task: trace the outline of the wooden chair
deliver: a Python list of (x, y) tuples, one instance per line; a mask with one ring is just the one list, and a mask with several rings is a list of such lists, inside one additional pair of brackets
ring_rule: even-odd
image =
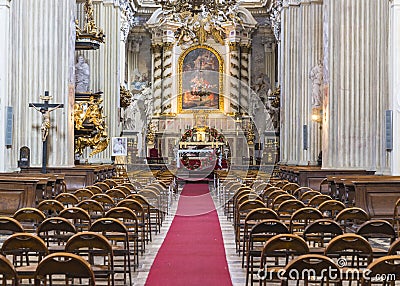
[(348, 280), (350, 285), (354, 281), (358, 281), (360, 280), (364, 270), (368, 264), (372, 261), (373, 257), (372, 252), (372, 248), (368, 241), (364, 238), (356, 234), (351, 233), (347, 233), (336, 237), (331, 240), (326, 247), (324, 254), (334, 260), (338, 264), (342, 267), (342, 273), (348, 273), (347, 277), (343, 276), (344, 280)]
[(81, 232), (72, 236), (67, 242), (65, 246), (65, 251), (67, 252), (76, 254), (88, 261), (94, 274), (97, 284), (97, 279), (104, 279), (107, 281), (107, 285), (115, 286), (114, 271), (114, 257), (113, 250), (112, 246), (107, 238), (100, 234), (95, 232)]
[[(277, 187), (271, 186), (273, 187), (268, 187), (261, 192), (260, 196), (261, 196), (263, 201), (267, 202), (269, 196), (272, 192), (276, 191), (280, 190), (278, 191), (283, 191), (283, 190)], [(282, 194), (284, 194), (283, 192)]]
[(0, 234), (5, 235), (11, 235), (9, 234), (24, 232), (23, 226), (15, 219), (10, 217), (0, 217)]
[(272, 204), (275, 198), (281, 195), (287, 195), (288, 193), (282, 190), (274, 190), (276, 191), (272, 191), (267, 197), (268, 198), (263, 197), (264, 201), (265, 203), (266, 201), (266, 206), (272, 208)]
[(280, 204), (286, 201), (291, 200), (296, 200), (296, 199), (293, 195), (287, 194), (281, 194), (283, 195), (279, 195), (274, 198), (270, 207), (274, 210), (278, 211), (277, 210)]
[[(4, 256), (0, 254), (0, 282), (1, 280), (3, 286), (10, 285), (15, 286), (19, 286), (19, 278), (17, 274), (16, 270), (13, 264)], [(10, 279), (12, 284), (8, 284)]]
[(99, 187), (102, 191), (104, 194), (107, 190), (111, 189), (109, 185), (107, 183), (103, 182), (97, 182), (93, 185)]
[(280, 234), (288, 234), (289, 230), (286, 225), (278, 220), (272, 219), (267, 219), (256, 224), (250, 231), (246, 249), (246, 286), (250, 282), (253, 286), (255, 271), (255, 266), (260, 264), (261, 255), (264, 243), (269, 239), (274, 236)]
[(138, 227), (139, 235), (139, 240), (144, 249), (147, 242), (149, 241), (150, 235), (151, 226), (149, 220), (149, 216), (147, 211), (140, 202), (132, 199), (125, 199), (118, 203), (116, 207), (126, 207), (134, 212), (136, 216), (138, 219), (138, 223), (139, 229)]
[(340, 211), (341, 211), (347, 207), (341, 202), (337, 200), (328, 200), (323, 202), (318, 206), (318, 210), (320, 210), (324, 216), (325, 217), (334, 219)]
[(122, 257), (122, 260), (118, 260), (114, 258), (114, 269), (115, 273), (123, 273), (125, 282), (127, 281), (127, 277), (129, 277), (129, 285), (132, 286), (133, 283), (132, 278), (131, 260), (130, 255), (131, 253), (130, 248), (129, 237), (129, 233), (127, 229), (122, 222), (116, 219), (112, 218), (101, 218), (92, 223), (90, 231), (102, 233), (111, 243), (113, 246), (113, 252), (115, 257), (120, 256)]
[(281, 221), (288, 225), (290, 224), (290, 219), (293, 213), (298, 210), (302, 208), (306, 207), (304, 203), (296, 199), (291, 199), (281, 203), (278, 207), (276, 211), (278, 214)]
[(90, 190), (90, 192), (91, 190), (93, 194), (96, 194), (103, 193), (103, 191), (100, 187), (93, 185), (89, 186), (86, 186), (85, 188)]
[[(362, 285), (368, 286), (373, 285), (384, 285), (382, 286), (391, 285), (398, 285), (398, 281), (400, 281), (400, 255), (391, 255), (389, 256), (382, 257), (375, 260), (369, 264), (366, 270), (367, 276), (362, 278)], [(375, 279), (379, 277), (382, 279)]]
[(37, 208), (38, 209), (44, 213), (46, 217), (57, 216), (58, 216), (60, 212), (64, 209), (64, 205), (60, 202), (58, 200), (52, 199), (42, 200), (38, 205)]
[[(388, 221), (384, 220), (369, 220), (362, 224), (358, 229), (356, 233), (362, 236), (368, 240), (379, 238), (379, 239), (383, 240), (382, 243), (386, 243), (387, 245), (391, 245), (395, 241), (396, 237), (396, 233), (392, 225)], [(378, 257), (386, 255), (386, 249), (379, 247), (374, 247), (373, 250), (374, 257)]]
[(392, 222), (393, 226), (397, 232), (397, 237), (400, 237), (400, 197), (396, 202), (394, 207), (393, 218)]
[(23, 208), (19, 209), (14, 213), (13, 218), (19, 222), (20, 222), (26, 232), (28, 232), (35, 233), (38, 225), (46, 218), (44, 214), (39, 210), (36, 208), (25, 207), (27, 208)]
[(114, 201), (109, 195), (102, 193), (100, 194), (94, 194), (90, 199), (94, 200), (100, 203), (102, 206), (105, 212), (109, 210), (110, 209), (115, 206), (115, 202)]
[[(95, 286), (95, 279), (94, 274), (89, 263), (81, 257), (75, 254), (64, 252), (57, 252), (59, 253), (54, 253), (47, 256), (41, 261), (37, 267), (34, 275), (35, 281), (35, 286), (39, 286), (43, 285), (42, 282), (46, 285), (48, 280), (52, 282), (51, 284), (55, 285), (56, 278), (60, 279), (60, 276), (63, 276), (63, 281), (56, 285), (75, 285), (72, 280), (77, 278), (82, 279), (86, 278), (88, 280), (83, 282), (85, 286), (86, 285), (91, 286)], [(54, 279), (51, 278), (54, 276)]]
[(81, 208), (87, 211), (92, 221), (92, 222), (97, 219), (103, 217), (105, 212), (103, 207), (102, 204), (95, 200), (91, 199), (85, 199), (78, 203), (77, 207)]
[(18, 275), (19, 279), (33, 279), (34, 275), (37, 265), (42, 259), (42, 258), (48, 254), (48, 250), (45, 243), (41, 238), (36, 235), (29, 233), (15, 233), (7, 238), (4, 242), (1, 248), (1, 253), (6, 256), (10, 256), (13, 258), (11, 260), (15, 268)]
[(68, 239), (72, 236), (78, 232), (75, 227), (68, 219), (60, 217), (52, 217), (45, 220), (38, 226), (37, 231), (37, 235), (44, 240), (50, 253), (64, 251), (65, 245)]
[(291, 217), (290, 222), (290, 229), (291, 233), (296, 234), (301, 234), (310, 223), (318, 219), (322, 219), (323, 217), (321, 212), (315, 208), (305, 207), (294, 212)]
[(104, 192), (113, 199), (115, 204), (117, 204), (122, 200), (126, 198), (127, 196), (122, 190), (115, 188), (105, 191), (107, 192)]
[(128, 187), (123, 185), (119, 185), (113, 188), (121, 191), (127, 196), (133, 193), (131, 189)]
[(146, 188), (144, 189), (139, 191), (138, 194), (145, 198), (148, 203), (149, 203), (150, 209), (150, 221), (154, 226), (153, 230), (154, 229), (156, 233), (160, 233), (161, 229), (162, 221), (162, 212), (161, 195), (152, 190)]
[(282, 189), (283, 190), (289, 193), (289, 194), (293, 194), (294, 191), (300, 187), (298, 184), (294, 183), (288, 183), (281, 187)]
[(55, 199), (64, 205), (64, 207), (73, 207), (77, 204), (79, 203), (79, 199), (73, 194), (72, 193), (68, 193), (64, 192), (66, 193), (60, 193)]
[(240, 254), (240, 247), (241, 243), (244, 238), (244, 222), (246, 217), (249, 212), (255, 209), (260, 208), (264, 208), (265, 204), (261, 201), (257, 200), (247, 200), (238, 206), (237, 210), (235, 214), (235, 221), (234, 225), (236, 241), (236, 249), (239, 254)]
[[(108, 218), (113, 218), (121, 220), (127, 229), (129, 236), (129, 241), (132, 242), (131, 253), (135, 258), (136, 263), (134, 265), (134, 271), (139, 264), (139, 250), (143, 256), (145, 248), (143, 244), (139, 245), (139, 222), (135, 214), (131, 209), (124, 207), (115, 207), (106, 212), (105, 217)], [(141, 243), (145, 243), (142, 240)]]
[(243, 254), (242, 257), (242, 267), (244, 267), (244, 262), (247, 251), (246, 247), (248, 243), (249, 235), (251, 228), (259, 222), (265, 220), (269, 219), (273, 219), (278, 220), (278, 216), (274, 210), (267, 208), (256, 208), (258, 209), (251, 210), (247, 215), (245, 218), (244, 222), (244, 226), (242, 247), (241, 249)]
[(303, 237), (309, 244), (311, 253), (323, 254), (326, 246), (329, 242), (331, 240), (335, 237), (344, 233), (340, 225), (336, 221), (329, 219), (317, 219), (309, 224), (305, 229), (303, 233)]
[(300, 237), (296, 235), (290, 234), (278, 234), (267, 241), (262, 249), (260, 267), (261, 271), (259, 271), (261, 279), (264, 285), (268, 285), (270, 283), (279, 281), (278, 273), (284, 270), (285, 266), (295, 257), (309, 253), (309, 248), (306, 242)]
[(331, 200), (333, 199), (331, 197), (327, 195), (324, 195), (320, 194), (322, 195), (317, 195), (312, 197), (308, 202), (308, 206), (318, 208), (320, 204), (321, 204), (326, 201)]
[[(300, 281), (303, 281), (304, 285), (309, 285), (312, 283), (323, 286), (336, 285), (342, 285), (342, 283), (339, 275), (340, 271), (339, 267), (328, 257), (316, 254), (306, 254), (300, 256), (289, 262), (289, 264), (285, 267), (285, 271), (283, 275), (284, 279), (281, 283), (282, 286), (292, 285), (290, 283), (290, 281), (296, 280), (299, 286)], [(334, 277), (330, 277), (331, 274)]]
[(59, 216), (67, 219), (71, 221), (78, 231), (88, 231), (91, 225), (91, 220), (90, 216), (87, 211), (81, 208), (77, 207), (69, 207), (71, 208), (67, 208), (62, 211), (61, 211)]
[(302, 195), (306, 192), (311, 191), (315, 191), (312, 188), (308, 187), (299, 187), (299, 188), (294, 191), (293, 190), (293, 195), (298, 199), (300, 199)]
[(339, 212), (336, 217), (335, 219), (343, 228), (345, 233), (346, 232), (347, 232), (351, 230), (351, 229), (356, 230), (363, 223), (369, 220), (370, 219), (368, 214), (362, 209), (357, 207), (349, 207), (351, 208), (346, 208)]
[(90, 199), (94, 194), (91, 190), (84, 188), (80, 189), (79, 189), (73, 192), (74, 195), (81, 201), (86, 199)]
[(315, 190), (311, 191), (308, 191), (302, 194), (301, 195), (299, 199), (303, 202), (308, 205), (309, 201), (314, 197), (318, 195), (322, 195), (317, 191), (313, 191)]
[(399, 238), (391, 244), (388, 250), (387, 256), (388, 255), (400, 255), (400, 238)]

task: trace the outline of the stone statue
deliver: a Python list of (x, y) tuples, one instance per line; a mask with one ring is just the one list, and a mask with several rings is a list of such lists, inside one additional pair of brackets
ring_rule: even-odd
[(75, 80), (76, 78), (75, 85), (75, 92), (78, 93), (85, 93), (89, 92), (90, 75), (90, 71), (89, 66), (82, 55), (80, 55), (75, 66)]
[(322, 106), (322, 93), (323, 73), (323, 66), (321, 61), (319, 61), (311, 70), (309, 76), (309, 78), (312, 82), (312, 106), (313, 108), (317, 108)]
[(254, 91), (260, 98), (264, 104), (268, 99), (268, 93), (270, 92), (271, 88), (270, 78), (266, 74), (262, 73), (260, 73), (255, 80), (253, 85), (252, 88)]

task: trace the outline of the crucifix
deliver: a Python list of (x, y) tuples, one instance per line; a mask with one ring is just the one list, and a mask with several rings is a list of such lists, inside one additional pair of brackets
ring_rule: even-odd
[(46, 173), (47, 153), (47, 139), (50, 128), (51, 127), (50, 122), (50, 112), (59, 108), (63, 108), (65, 106), (62, 104), (49, 104), (49, 100), (53, 99), (51, 98), (53, 97), (49, 96), (49, 92), (45, 90), (45, 95), (39, 97), (45, 102), (43, 103), (29, 103), (29, 107), (33, 107), (35, 110), (39, 111), (42, 115), (41, 131), (42, 137), (43, 146), (42, 159), (42, 167), (41, 171), (43, 174)]

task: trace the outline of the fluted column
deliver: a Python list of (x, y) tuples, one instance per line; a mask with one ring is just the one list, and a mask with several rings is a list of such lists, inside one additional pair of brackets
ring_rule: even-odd
[(240, 80), (241, 84), (240, 91), (240, 100), (241, 98), (240, 104), (243, 111), (249, 113), (249, 109), (248, 111), (249, 106), (250, 94), (249, 73), (249, 55), (251, 47), (250, 43), (249, 44), (241, 45), (240, 50)]
[[(310, 78), (310, 70), (322, 60), (322, 48), (323, 24), (322, 1), (314, 0), (292, 0), (283, 2), (282, 16), (282, 27), (280, 47), (281, 51), (280, 64), (282, 68), (280, 76), (282, 90), (281, 105), (282, 109), (281, 118), (281, 162), (292, 165), (300, 165), (317, 164), (318, 155), (321, 149), (321, 131), (319, 123), (311, 121), (312, 111), (312, 81)], [(322, 79), (322, 73), (320, 75)]]
[(390, 84), (389, 89), (389, 93), (391, 100), (391, 105), (389, 109), (391, 109), (393, 113), (393, 150), (387, 154), (391, 162), (391, 166), (388, 166), (388, 173), (395, 175), (400, 175), (400, 132), (397, 131), (400, 130), (400, 89), (398, 88), (400, 85), (400, 56), (398, 52), (400, 48), (400, 35), (398, 29), (400, 26), (400, 0), (392, 0), (390, 3), (390, 34), (389, 65)]
[(173, 43), (168, 42), (163, 44), (163, 61), (162, 68), (163, 66), (162, 81), (162, 100), (161, 104), (162, 108), (161, 109), (163, 114), (170, 114), (172, 105), (171, 106), (172, 92), (172, 55)]
[(153, 83), (153, 95), (154, 93), (153, 102), (154, 106), (153, 107), (153, 113), (156, 114), (161, 114), (162, 86), (162, 45), (158, 44), (154, 44), (152, 45), (153, 55), (153, 78), (154, 82)]
[[(10, 57), (9, 55), (11, 51), (9, 46), (10, 44), (10, 39), (11, 35), (10, 30), (10, 0), (1, 0), (0, 3), (0, 118), (6, 118), (6, 99), (9, 92), (9, 61)], [(7, 150), (5, 144), (0, 144), (0, 172), (6, 170), (6, 154)], [(0, 132), (0, 142), (5, 142), (5, 131)]]
[(11, 1), (11, 41), (9, 58), (10, 62), (9, 74), (10, 78), (6, 104), (14, 107), (13, 128), (13, 145), (7, 162), (11, 169), (16, 167), (20, 148), (27, 145), (31, 151), (31, 165), (38, 167), (41, 163), (42, 145), (40, 128), (42, 120), (41, 114), (32, 108), (27, 107), (29, 102), (40, 102), (40, 97), (47, 89), (53, 98), (49, 103), (64, 103), (64, 109), (59, 109), (51, 112), (51, 126), (48, 138), (48, 166), (72, 166), (74, 161), (73, 144), (73, 120), (72, 116), (74, 97), (74, 64), (75, 30), (74, 19), (76, 0), (62, 0), (58, 1), (48, 0), (31, 1), (27, 0)]
[[(307, 150), (303, 149), (299, 164), (302, 165), (308, 164), (317, 165), (318, 156), (322, 148), (321, 142), (322, 138), (321, 129), (321, 122), (312, 121), (313, 108), (318, 110), (323, 108), (320, 104), (318, 107), (312, 105), (313, 89), (313, 85), (319, 85), (312, 82), (314, 80), (310, 74), (312, 69), (317, 65), (321, 65), (323, 56), (322, 50), (323, 38), (323, 8), (321, 0), (304, 0), (300, 7), (302, 15), (301, 31), (302, 39), (304, 43), (301, 49), (301, 68), (300, 72), (301, 76), (301, 95), (302, 125), (307, 125)], [(320, 75), (319, 87), (320, 97), (322, 97), (322, 70), (320, 70)], [(306, 139), (302, 136), (304, 141)]]
[(230, 54), (230, 95), (232, 112), (238, 112), (240, 103), (239, 92), (240, 65), (239, 60), (239, 50), (238, 52), (239, 47), (238, 43), (234, 42), (230, 43), (229, 42)]
[(281, 162), (286, 164), (295, 165), (299, 164), (300, 158), (302, 151), (302, 120), (299, 120), (300, 104), (299, 92), (300, 90), (300, 75), (299, 73), (301, 48), (303, 44), (299, 30), (300, 26), (301, 16), (299, 6), (290, 4), (286, 1), (284, 1), (281, 14), (282, 19), (281, 40), (281, 48), (282, 60), (281, 64), (282, 68), (281, 72), (282, 88), (282, 101), (281, 105), (282, 109), (281, 116)]
[(325, 73), (325, 87), (323, 133), (323, 168), (349, 168), (375, 170), (379, 173), (385, 168), (384, 131), (384, 112), (388, 107), (388, 75), (387, 71), (388, 53), (389, 2), (385, 0), (368, 1), (360, 0), (324, 0), (324, 19), (326, 23), (324, 33), (324, 64), (327, 69)]

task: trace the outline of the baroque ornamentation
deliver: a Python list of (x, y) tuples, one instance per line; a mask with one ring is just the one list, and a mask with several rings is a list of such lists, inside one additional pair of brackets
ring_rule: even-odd
[(132, 93), (123, 86), (121, 84), (120, 89), (120, 106), (124, 108), (128, 107), (131, 103), (132, 95)]
[(283, 0), (275, 0), (270, 10), (270, 16), (273, 32), (275, 37), (278, 42), (280, 41), (281, 29), (281, 15), (283, 4)]
[(243, 26), (243, 20), (238, 16), (239, 1), (235, 0), (212, 0), (202, 1), (196, 0), (192, 1), (184, 0), (156, 0), (156, 2), (162, 6), (163, 14), (159, 23), (160, 26), (166, 23), (172, 23), (179, 26), (174, 35), (178, 45), (185, 45), (197, 43), (201, 45), (205, 43), (210, 35), (217, 43), (224, 44), (225, 34), (225, 27), (233, 25), (236, 26)]
[(103, 114), (102, 99), (99, 99), (92, 95), (88, 102), (77, 102), (74, 106), (74, 114), (75, 130), (82, 135), (75, 138), (75, 154), (82, 155), (85, 148), (89, 147), (94, 150), (88, 155), (91, 157), (103, 151), (107, 148), (109, 141), (108, 135), (105, 131), (106, 127)]
[(155, 124), (154, 124), (152, 120), (148, 125), (147, 130), (146, 140), (148, 144), (154, 144), (156, 132), (157, 132), (157, 128)]
[(130, 29), (136, 24), (135, 13), (130, 3), (130, 0), (119, 0), (119, 4), (121, 11), (121, 26), (120, 30), (121, 34), (121, 38), (125, 43), (127, 39)]
[(76, 22), (76, 38), (77, 40), (81, 40), (85, 39), (92, 40), (97, 42), (104, 43), (105, 41), (105, 35), (102, 29), (97, 27), (95, 23), (93, 12), (93, 0), (86, 0), (84, 7), (85, 16), (83, 29), (80, 28), (78, 20), (74, 21)]

